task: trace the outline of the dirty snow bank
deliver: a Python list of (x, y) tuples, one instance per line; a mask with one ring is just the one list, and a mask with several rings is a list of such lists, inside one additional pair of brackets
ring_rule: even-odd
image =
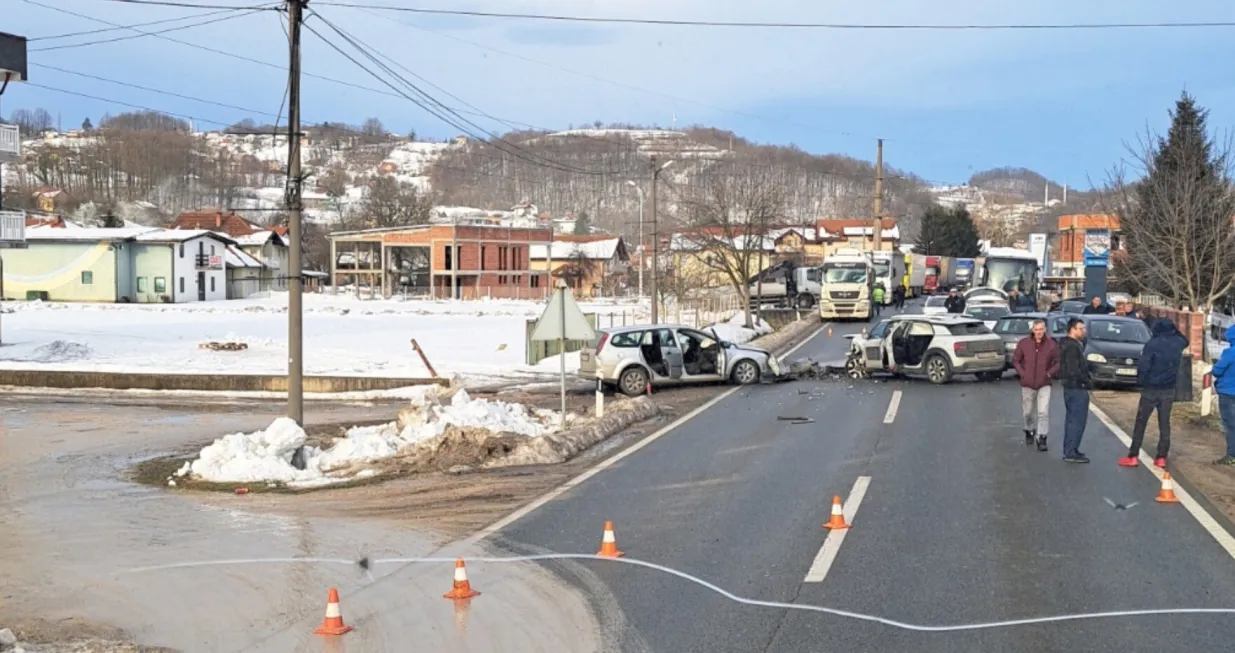
[(753, 329), (745, 327), (745, 313), (740, 311), (725, 322), (720, 322), (707, 328), (715, 331), (720, 338), (735, 344), (744, 344), (758, 337), (772, 333), (773, 329), (766, 321), (760, 320), (752, 316)]
[[(196, 459), (185, 463), (174, 476), (219, 483), (283, 483), (293, 487), (315, 487), (369, 477), (378, 473), (370, 464), (394, 457), (414, 445), (437, 439), (452, 431), (535, 438), (558, 431), (559, 414), (549, 410), (531, 409), (523, 405), (472, 397), (463, 389), (445, 389), (438, 386), (425, 386), (418, 389), (408, 405), (400, 411), (397, 421), (377, 426), (352, 428), (326, 448), (306, 446), (306, 432), (290, 418), (277, 418), (265, 430), (227, 435), (202, 449)], [(304, 446), (304, 470), (292, 465), (294, 453)]]

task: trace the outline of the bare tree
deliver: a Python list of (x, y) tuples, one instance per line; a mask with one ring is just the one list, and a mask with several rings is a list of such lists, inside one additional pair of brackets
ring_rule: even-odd
[(10, 122), (16, 124), (24, 135), (31, 136), (39, 136), (42, 132), (52, 129), (55, 125), (54, 117), (45, 109), (39, 107), (32, 109), (20, 109), (13, 111), (10, 117)]
[(388, 137), (388, 132), (380, 120), (374, 117), (365, 120), (360, 129), (363, 142), (370, 144), (374, 144), (384, 142)]
[(432, 199), (420, 193), (414, 185), (402, 182), (392, 176), (382, 176), (374, 177), (369, 183), (362, 205), (358, 211), (356, 227), (369, 229), (426, 224), (430, 221), (433, 204)]
[(598, 264), (595, 260), (589, 258), (585, 250), (577, 246), (560, 267), (553, 273), (563, 280), (580, 295), (586, 292), (590, 295), (591, 288), (584, 288), (583, 284), (592, 277)]
[(766, 241), (769, 229), (784, 218), (785, 203), (783, 187), (773, 183), (752, 167), (736, 175), (719, 174), (709, 175), (700, 185), (685, 189), (685, 196), (680, 204), (689, 223), (683, 233), (685, 240), (703, 254), (702, 260), (710, 267), (719, 272), (734, 289), (743, 302), (747, 327), (753, 327), (750, 309), (750, 280), (768, 261), (769, 245)]
[(1137, 180), (1131, 180), (1127, 170), (1119, 167), (1111, 173), (1104, 203), (1119, 220), (1127, 249), (1118, 262), (1121, 274), (1141, 289), (1165, 296), (1177, 306), (1203, 310), (1230, 293), (1235, 285), (1235, 232), (1232, 228), (1232, 218), (1235, 214), (1235, 191), (1232, 187), (1230, 142), (1215, 143), (1205, 130), (1206, 111), (1198, 108), (1192, 98), (1184, 93), (1172, 113), (1173, 123), (1166, 139), (1149, 133), (1130, 151)]
[(344, 221), (344, 213), (342, 200), (346, 195), (351, 183), (351, 178), (344, 167), (340, 164), (333, 164), (317, 180), (317, 189), (326, 194), (330, 200), (332, 207), (335, 211), (339, 222)]

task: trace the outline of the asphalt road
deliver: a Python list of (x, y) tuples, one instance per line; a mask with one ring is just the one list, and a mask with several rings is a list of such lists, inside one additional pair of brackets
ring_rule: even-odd
[[(512, 551), (590, 553), (597, 549), (604, 519), (616, 522), (618, 545), (628, 556), (686, 572), (749, 599), (835, 608), (928, 626), (960, 625), (1091, 612), (1163, 608), (1235, 608), (1235, 567), (1231, 558), (1182, 506), (1156, 504), (1157, 482), (1150, 473), (1115, 466), (1123, 445), (1092, 415), (1082, 449), (1096, 461), (1088, 466), (1060, 461), (1063, 404), (1058, 392), (1052, 407), (1051, 452), (1042, 454), (1021, 444), (1018, 385), (1010, 378), (992, 384), (962, 381), (938, 388), (922, 380), (802, 382), (742, 389), (676, 429), (507, 527), (497, 542)], [(586, 561), (547, 565), (591, 597), (610, 650), (634, 652), (946, 651), (1149, 650), (1227, 650), (1235, 628), (1231, 615), (1144, 616), (1012, 626), (956, 632), (920, 632), (838, 616), (780, 608), (742, 605), (675, 576), (619, 563)], [(803, 582), (825, 539), (832, 495), (848, 495), (860, 475), (871, 480), (853, 524), (823, 582)], [(840, 358), (847, 343), (841, 336), (860, 325), (835, 326), (833, 336), (820, 335), (794, 354), (828, 360)], [(792, 425), (781, 417), (813, 417), (815, 424)], [(900, 402), (889, 424), (885, 422), (896, 392)], [(1106, 501), (1140, 504), (1120, 512)]]

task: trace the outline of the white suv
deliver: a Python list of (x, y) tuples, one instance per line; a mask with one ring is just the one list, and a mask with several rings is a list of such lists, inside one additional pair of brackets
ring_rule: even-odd
[(845, 370), (851, 377), (860, 378), (878, 372), (899, 375), (924, 375), (934, 384), (948, 383), (955, 374), (975, 374), (982, 381), (994, 381), (1002, 376), (1005, 363), (1003, 341), (980, 320), (962, 315), (901, 315), (880, 322), (868, 333), (845, 336), (852, 339)]

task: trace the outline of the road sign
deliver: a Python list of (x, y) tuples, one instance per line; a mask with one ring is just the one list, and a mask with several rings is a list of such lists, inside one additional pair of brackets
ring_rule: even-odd
[(563, 281), (559, 280), (558, 285), (544, 312), (531, 333), (531, 341), (555, 340), (559, 341), (559, 366), (560, 382), (561, 426), (565, 428), (566, 414), (566, 376), (565, 361), (566, 357), (565, 340), (594, 340), (595, 333)]

